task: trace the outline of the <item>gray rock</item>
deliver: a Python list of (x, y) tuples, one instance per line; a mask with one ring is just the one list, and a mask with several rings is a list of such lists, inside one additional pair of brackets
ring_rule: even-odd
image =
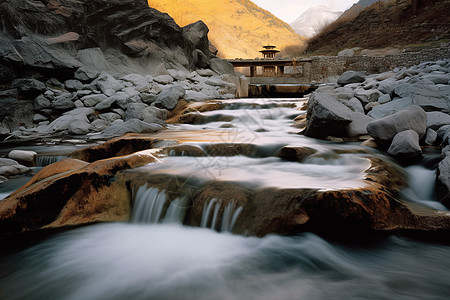
[(137, 119), (144, 120), (145, 110), (148, 106), (147, 104), (141, 103), (129, 103), (127, 106), (127, 108), (125, 114), (125, 121), (132, 119)]
[(440, 112), (427, 112), (427, 127), (432, 128), (430, 129), (436, 130), (445, 125), (450, 125), (450, 115)]
[(378, 88), (377, 88), (381, 93), (391, 95), (393, 92), (397, 84), (398, 84), (397, 81), (389, 79), (388, 79), (379, 83)]
[(446, 84), (449, 82), (450, 78), (450, 76), (447, 74), (440, 74), (432, 73), (434, 74), (429, 74), (421, 76), (422, 79), (428, 80), (436, 84)]
[(154, 76), (153, 80), (158, 83), (163, 84), (169, 84), (173, 82), (174, 80), (174, 78), (172, 76), (168, 75), (160, 75), (155, 77)]
[(188, 101), (203, 101), (212, 99), (214, 99), (204, 93), (190, 90), (188, 90), (184, 96), (184, 99)]
[(445, 126), (441, 126), (437, 131), (436, 130), (437, 134), (438, 141), (442, 141), (446, 135), (448, 135), (450, 132), (450, 125), (443, 125)]
[(18, 163), (18, 162), (12, 159), (6, 158), (0, 158), (0, 167), (7, 166), (17, 165)]
[(388, 94), (385, 94), (381, 95), (378, 99), (378, 103), (383, 104), (385, 104), (391, 101), (392, 100), (390, 95)]
[(378, 106), (381, 105), (379, 102), (371, 102), (369, 103), (364, 106), (364, 108), (366, 112), (370, 112), (373, 108)]
[(140, 97), (142, 102), (147, 104), (151, 104), (156, 101), (157, 95), (152, 93), (140, 93), (139, 96)]
[(0, 169), (0, 176), (9, 177), (15, 176), (20, 174), (20, 173), (19, 169), (14, 167), (15, 166), (1, 166)]
[(430, 128), (428, 128), (425, 137), (425, 141), (424, 139), (425, 144), (429, 145), (431, 146), (436, 144), (437, 138), (437, 132)]
[(177, 104), (179, 99), (183, 97), (185, 94), (185, 90), (180, 86), (172, 86), (170, 87), (165, 89), (159, 94), (158, 95), (156, 99), (155, 104), (160, 107), (171, 110), (174, 109)]
[(209, 77), (214, 76), (214, 72), (212, 70), (208, 69), (197, 69), (196, 71), (198, 75), (205, 77)]
[(210, 61), (210, 69), (218, 74), (222, 74), (226, 75), (229, 74), (233, 75), (235, 74), (233, 65), (227, 61), (223, 59), (219, 58), (212, 58)]
[(34, 110), (39, 111), (46, 108), (52, 108), (50, 100), (45, 97), (42, 94), (40, 95), (34, 99), (33, 104), (33, 106)]
[(426, 124), (427, 120), (427, 116), (424, 110), (420, 106), (412, 105), (394, 114), (380, 119), (377, 119), (368, 124), (367, 129), (368, 133), (373, 137), (375, 141), (381, 145), (388, 146), (397, 133), (408, 130), (412, 130), (416, 132), (421, 139), (424, 136), (427, 128)]
[(128, 82), (131, 82), (134, 86), (138, 86), (148, 84), (148, 83), (147, 79), (143, 76), (138, 74), (129, 74), (125, 76), (122, 79)]
[(421, 148), (419, 144), (419, 136), (416, 131), (412, 130), (406, 130), (400, 132), (393, 137), (392, 143), (388, 150), (388, 153), (393, 156), (400, 157), (404, 159), (407, 158), (415, 158), (421, 156), (422, 152)]
[(401, 84), (396, 87), (394, 91), (395, 94), (403, 98), (408, 97), (412, 99), (412, 103), (420, 106), (426, 111), (440, 111), (449, 112), (449, 105), (446, 100), (439, 92), (438, 88), (434, 85), (432, 86), (420, 83), (416, 83), (412, 84)]
[(353, 121), (352, 116), (352, 111), (346, 106), (338, 101), (333, 97), (326, 93), (320, 92), (315, 92), (310, 98), (307, 116), (309, 121), (304, 133), (308, 136), (322, 138), (328, 136), (339, 135), (343, 135), (347, 126)]
[(77, 100), (73, 102), (75, 103), (74, 104), (76, 108), (80, 108), (84, 107), (84, 105), (82, 101), (81, 100)]
[(76, 79), (83, 82), (91, 81), (97, 78), (100, 74), (101, 73), (97, 70), (91, 68), (85, 67), (87, 66), (82, 66), (75, 72), (74, 77)]
[(368, 134), (367, 129), (367, 125), (374, 119), (362, 113), (358, 112), (352, 112), (351, 114), (352, 118), (352, 122), (346, 127), (346, 132), (349, 137), (355, 137)]
[(180, 70), (170, 69), (167, 70), (167, 71), (169, 75), (173, 78), (178, 81), (184, 81), (186, 78), (186, 73)]
[(365, 113), (364, 108), (361, 102), (356, 98), (351, 98), (350, 100), (346, 101), (341, 101), (341, 103), (342, 103), (351, 109), (352, 111), (362, 113), (364, 114)]
[(33, 162), (37, 154), (37, 153), (33, 151), (19, 150), (13, 150), (9, 152), (8, 157), (9, 158), (18, 162), (24, 162), (29, 163)]
[(78, 114), (80, 115), (74, 115), (70, 123), (68, 128), (68, 132), (71, 134), (78, 135), (83, 135), (89, 133), (91, 126), (89, 121), (86, 115)]
[(450, 209), (450, 151), (449, 146), (443, 149), (442, 153), (444, 157), (442, 161), (438, 164), (437, 173), (436, 185), (435, 189), (435, 193), (437, 200)]
[(137, 119), (132, 119), (125, 122), (118, 120), (112, 123), (111, 126), (106, 129), (103, 133), (104, 136), (121, 136), (127, 133), (138, 133), (155, 132), (164, 128), (160, 125), (156, 124), (150, 124)]
[(95, 105), (95, 109), (98, 111), (103, 111), (111, 108), (111, 107), (117, 100), (117, 98), (113, 96), (110, 97)]
[(73, 97), (71, 93), (63, 93), (63, 94), (56, 97), (55, 98), (51, 103), (53, 109), (60, 110), (68, 110), (74, 108), (75, 106), (73, 99)]
[(40, 114), (35, 114), (33, 117), (33, 121), (34, 123), (38, 123), (48, 120), (48, 118)]
[(115, 92), (120, 90), (124, 88), (123, 84), (110, 75), (106, 73), (102, 72), (97, 79), (96, 83), (99, 89), (105, 94), (107, 94), (106, 92), (107, 90), (111, 90)]
[(2, 176), (0, 176), (0, 184), (1, 184), (7, 181), (8, 179), (6, 177)]
[(356, 89), (355, 92), (355, 97), (361, 101), (363, 105), (365, 105), (371, 102), (377, 102), (382, 93), (377, 90), (372, 90)]
[(82, 108), (77, 108), (75, 109), (64, 113), (63, 115), (67, 115), (74, 116), (82, 115), (87, 117), (91, 117), (93, 116), (95, 112), (94, 109), (85, 107), (80, 107)]
[(46, 90), (46, 85), (43, 83), (35, 79), (16, 79), (12, 82), (11, 87), (13, 88), (17, 88), (18, 96), (25, 99), (33, 99)]
[(345, 49), (341, 51), (339, 51), (337, 56), (340, 57), (353, 57), (355, 53), (355, 51), (351, 49)]
[(113, 123), (113, 122), (122, 118), (120, 115), (114, 112), (110, 112), (108, 113), (100, 114), (99, 117), (100, 119), (108, 122), (109, 123)]
[(46, 133), (52, 134), (67, 130), (69, 130), (68, 129), (73, 118), (73, 116), (69, 115), (64, 115), (59, 117), (53, 121), (47, 126), (44, 127), (40, 132), (44, 134), (48, 134)]
[(356, 83), (360, 83), (364, 82), (366, 77), (364, 73), (355, 71), (348, 71), (344, 73), (339, 77), (337, 82), (340, 86), (344, 86), (348, 84)]
[(68, 80), (64, 82), (66, 89), (70, 91), (78, 91), (83, 89), (84, 87), (83, 83), (77, 80)]
[(227, 82), (224, 81), (218, 78), (211, 78), (206, 80), (205, 79), (205, 84), (216, 87), (223, 87), (227, 86)]
[(92, 95), (84, 96), (84, 97), (80, 99), (86, 107), (93, 107), (99, 103), (107, 99), (108, 98), (106, 95), (102, 94), (96, 94)]
[(411, 98), (407, 98), (401, 99), (402, 98), (397, 98), (392, 101), (372, 108), (372, 110), (367, 114), (371, 117), (378, 119), (391, 115), (406, 108), (412, 104), (412, 100)]
[(111, 123), (105, 120), (99, 119), (92, 121), (91, 124), (91, 131), (99, 132), (104, 131), (107, 127), (111, 125)]

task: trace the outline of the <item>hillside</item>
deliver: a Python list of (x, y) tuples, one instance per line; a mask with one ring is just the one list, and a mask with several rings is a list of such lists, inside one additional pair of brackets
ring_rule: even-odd
[(295, 21), (290, 24), (293, 29), (300, 35), (309, 38), (315, 35), (323, 28), (336, 20), (343, 12), (337, 12), (331, 11), (328, 7), (321, 5), (317, 5), (319, 6), (314, 6), (308, 9), (298, 17)]
[(182, 26), (201, 20), (206, 23), (210, 30), (208, 37), (218, 50), (218, 56), (224, 58), (248, 58), (261, 57), (259, 51), (263, 45), (270, 43), (276, 45), (279, 49), (292, 44), (299, 45), (304, 45), (304, 40), (286, 23), (277, 18), (269, 12), (259, 7), (252, 2), (247, 0), (217, 0), (213, 1), (207, 0), (148, 0), (149, 6), (166, 13), (173, 17), (178, 24)]
[(389, 47), (397, 47), (402, 48), (424, 46), (446, 42), (450, 39), (450, 31), (448, 30), (450, 22), (450, 0), (437, 1), (427, 0), (422, 0), (417, 12), (413, 12), (410, 0), (392, 0), (381, 4), (375, 3), (361, 11), (354, 19), (347, 20), (340, 18), (328, 26), (317, 36), (310, 40), (305, 54), (335, 54), (340, 50), (358, 47), (366, 49), (373, 49)]

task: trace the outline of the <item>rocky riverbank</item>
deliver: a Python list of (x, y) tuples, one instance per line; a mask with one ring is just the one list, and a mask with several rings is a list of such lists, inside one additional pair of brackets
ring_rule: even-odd
[(310, 98), (304, 134), (311, 137), (326, 138), (333, 140), (365, 140), (363, 144), (381, 149), (403, 163), (410, 164), (418, 161), (422, 156), (423, 149), (433, 147), (443, 148), (442, 155), (443, 159), (438, 168), (437, 185), (437, 194), (440, 201), (448, 206), (449, 202), (448, 193), (450, 185), (448, 177), (448, 149), (450, 133), (450, 59), (444, 59), (439, 61), (427, 62), (408, 68), (397, 68), (389, 72), (367, 75), (362, 72), (348, 71), (339, 77), (336, 84), (320, 87)]

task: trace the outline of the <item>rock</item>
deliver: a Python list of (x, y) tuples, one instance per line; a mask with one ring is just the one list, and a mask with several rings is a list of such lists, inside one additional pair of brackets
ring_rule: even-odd
[(100, 74), (101, 73), (97, 70), (91, 69), (85, 66), (83, 66), (76, 70), (75, 75), (74, 73), (74, 78), (80, 81), (85, 82), (91, 81), (97, 78)]
[(56, 228), (61, 228), (110, 221), (128, 221), (131, 213), (131, 203), (130, 194), (125, 183), (115, 180), (116, 173), (121, 170), (138, 167), (156, 161), (150, 149), (130, 155), (89, 163), (74, 159), (66, 159), (44, 168), (23, 187), (0, 202), (0, 234), (8, 234)]
[(186, 80), (186, 73), (180, 70), (170, 69), (166, 71), (168, 72), (168, 74), (174, 79), (178, 81), (182, 81)]
[(89, 133), (91, 126), (89, 121), (86, 115), (78, 114), (80, 115), (74, 115), (69, 125), (68, 130), (69, 133), (75, 135), (83, 135)]
[(129, 74), (123, 77), (122, 78), (122, 79), (128, 82), (130, 82), (135, 86), (148, 85), (149, 83), (147, 79), (143, 76), (139, 74)]
[(436, 84), (448, 84), (450, 77), (448, 74), (439, 74), (433, 73), (435, 74), (430, 74), (422, 75), (421, 78), (425, 80), (428, 80)]
[(379, 83), (378, 88), (379, 91), (384, 94), (391, 95), (392, 95), (393, 92), (395, 88), (398, 83), (394, 80), (388, 79)]
[(73, 118), (73, 116), (68, 115), (64, 115), (59, 117), (53, 121), (41, 131), (41, 133), (46, 134), (54, 134), (68, 129)]
[(354, 50), (350, 49), (345, 49), (341, 51), (339, 51), (337, 56), (340, 57), (353, 57), (355, 53)]
[(48, 119), (48, 118), (40, 114), (35, 114), (33, 117), (33, 122), (35, 123), (39, 123), (45, 121), (49, 120)]
[(109, 122), (105, 120), (101, 119), (98, 119), (91, 122), (91, 130), (97, 132), (103, 131), (113, 122)]
[[(2, 176), (0, 176), (0, 184), (1, 184), (7, 181), (8, 179), (6, 177)], [(0, 200), (2, 200), (1, 198)]]
[(436, 180), (435, 193), (437, 200), (439, 201), (448, 208), (450, 208), (450, 150), (448, 146), (441, 151), (444, 157), (440, 163), (438, 164)]
[(425, 135), (427, 127), (426, 124), (427, 120), (427, 116), (424, 110), (420, 107), (412, 104), (411, 106), (392, 115), (379, 119), (377, 119), (368, 124), (367, 129), (368, 133), (374, 138), (376, 142), (383, 146), (389, 146), (394, 136), (403, 131), (412, 130), (416, 132), (420, 139)]
[(308, 136), (321, 138), (332, 135), (341, 135), (345, 133), (345, 127), (353, 121), (350, 109), (346, 106), (339, 102), (334, 98), (327, 94), (322, 92), (315, 92), (310, 98), (308, 112), (308, 125), (306, 128), (304, 133)]
[(13, 88), (17, 88), (18, 95), (20, 98), (27, 99), (33, 99), (35, 98), (46, 90), (46, 85), (43, 83), (35, 79), (17, 79), (12, 82), (11, 87)]
[(59, 96), (55, 97), (55, 98), (51, 103), (53, 109), (58, 110), (68, 110), (74, 108), (75, 106), (72, 95), (71, 93), (64, 93)]
[(183, 98), (188, 101), (203, 101), (212, 99), (207, 95), (201, 92), (191, 91), (193, 90), (188, 90), (184, 96)]
[(73, 79), (71, 80), (66, 80), (64, 84), (67, 90), (72, 91), (78, 91), (83, 89), (84, 87), (83, 83), (77, 80), (73, 80)]
[(104, 121), (108, 122), (110, 125), (113, 122), (122, 118), (120, 115), (114, 112), (110, 112), (108, 113), (104, 113), (99, 115), (99, 118)]
[(37, 154), (37, 153), (33, 151), (19, 150), (13, 150), (9, 152), (8, 157), (13, 160), (20, 162), (31, 163), (33, 162)]
[(395, 94), (403, 98), (407, 97), (411, 99), (413, 104), (421, 106), (425, 111), (438, 111), (449, 112), (449, 108), (446, 99), (440, 94), (438, 89), (434, 86), (427, 85), (419, 82), (412, 84), (401, 84), (396, 87), (394, 91)]
[(16, 168), (13, 166), (1, 166), (0, 169), (0, 176), (7, 177), (12, 177), (20, 174), (20, 171)]
[(171, 86), (171, 87), (164, 89), (161, 93), (157, 95), (155, 103), (156, 105), (161, 107), (167, 109), (171, 110), (174, 109), (178, 102), (178, 100), (182, 98), (185, 94), (185, 90), (180, 86)]
[(63, 113), (63, 115), (67, 115), (74, 116), (82, 115), (87, 117), (91, 117), (93, 116), (95, 112), (94, 109), (85, 107), (80, 107), (82, 108), (77, 108), (73, 110)]
[(366, 77), (362, 72), (352, 71), (347, 71), (341, 75), (338, 79), (337, 83), (341, 86), (344, 86), (348, 84), (355, 83), (361, 83), (365, 81)]
[(367, 125), (374, 120), (370, 117), (362, 113), (358, 112), (352, 112), (351, 114), (352, 118), (352, 122), (346, 127), (346, 132), (349, 137), (355, 137), (368, 134), (367, 133)]
[(444, 137), (450, 133), (450, 125), (443, 125), (445, 126), (441, 126), (436, 132), (437, 132), (438, 140), (441, 141), (445, 138)]
[(214, 72), (218, 74), (222, 74), (226, 75), (228, 74), (235, 75), (235, 73), (233, 65), (226, 60), (219, 58), (212, 58), (210, 61), (210, 69)]
[(307, 147), (299, 147), (285, 146), (275, 155), (285, 160), (298, 162), (302, 162), (308, 157), (313, 154), (317, 153), (317, 150)]
[(392, 100), (389, 94), (385, 94), (381, 95), (378, 99), (378, 103), (383, 104), (385, 104), (391, 101)]
[(197, 69), (196, 71), (199, 76), (208, 77), (214, 76), (214, 72), (212, 70), (208, 69)]
[(103, 111), (111, 108), (112, 105), (117, 101), (117, 97), (112, 96), (108, 98), (95, 105), (95, 110), (99, 111)]
[(85, 96), (80, 99), (86, 107), (93, 107), (97, 105), (99, 103), (109, 98), (105, 95), (103, 94), (94, 94), (96, 95), (91, 95)]
[(106, 91), (111, 90), (115, 92), (120, 90), (124, 88), (123, 84), (110, 75), (104, 72), (102, 72), (97, 79), (96, 83), (98, 87), (103, 93), (107, 94)]
[(402, 98), (397, 98), (392, 101), (385, 104), (379, 105), (371, 108), (373, 109), (367, 114), (371, 117), (378, 119), (391, 115), (408, 107), (412, 104), (412, 100), (410, 98), (400, 99)]
[(0, 167), (7, 166), (19, 165), (18, 164), (18, 162), (12, 159), (6, 158), (0, 158)]
[(440, 127), (446, 125), (450, 125), (450, 115), (440, 112), (427, 112), (427, 127), (428, 127), (434, 130), (438, 130)]
[(50, 100), (45, 97), (42, 94), (40, 95), (34, 99), (33, 104), (33, 106), (34, 110), (39, 111), (46, 108), (52, 108)]
[(381, 105), (379, 102), (371, 102), (367, 104), (366, 104), (364, 108), (366, 110), (364, 111), (370, 112), (373, 108), (378, 106)]
[(369, 103), (373, 102), (377, 102), (382, 93), (377, 90), (372, 90), (356, 89), (355, 92), (355, 97), (359, 99), (362, 103), (363, 105), (367, 105)]
[(103, 132), (104, 136), (121, 136), (127, 133), (138, 133), (155, 132), (164, 128), (160, 125), (156, 124), (150, 124), (142, 121), (138, 119), (131, 119), (124, 122), (121, 120), (117, 120), (112, 123), (110, 127), (109, 127)]
[(351, 99), (347, 101), (343, 101), (340, 103), (342, 103), (348, 107), (355, 112), (364, 113), (365, 113), (364, 108), (361, 102), (356, 98), (351, 98)]
[(416, 131), (412, 130), (406, 130), (400, 132), (394, 136), (391, 145), (388, 150), (389, 154), (398, 158), (405, 159), (414, 159), (421, 156), (422, 152), (421, 148), (419, 144), (419, 136)]
[(171, 83), (175, 80), (174, 79), (172, 76), (168, 75), (161, 75), (154, 77), (154, 79), (153, 80), (158, 83), (166, 85)]
[(425, 137), (425, 141), (424, 139), (425, 144), (429, 145), (431, 146), (435, 144), (437, 140), (437, 132), (430, 128), (428, 128)]

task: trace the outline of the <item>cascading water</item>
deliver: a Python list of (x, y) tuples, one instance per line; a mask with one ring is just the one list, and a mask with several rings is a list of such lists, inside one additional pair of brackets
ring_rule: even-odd
[[(237, 219), (243, 208), (242, 207), (238, 207), (232, 202), (228, 203), (224, 208), (221, 218), (221, 227), (217, 228), (217, 221), (219, 217), (219, 212), (222, 205), (221, 201), (214, 198), (209, 201), (204, 203), (200, 227), (205, 228), (217, 229), (219, 232), (232, 232), (232, 231)], [(212, 216), (210, 215), (212, 211)]]
[(184, 199), (180, 198), (173, 199), (167, 207), (167, 202), (166, 191), (161, 191), (155, 187), (147, 188), (146, 184), (137, 188), (137, 189), (133, 196), (134, 202), (131, 220), (132, 223), (143, 223), (147, 224), (162, 223), (178, 223), (182, 224), (186, 213), (187, 208)]
[(67, 158), (67, 156), (59, 155), (37, 155), (36, 158), (36, 167), (44, 167)]

